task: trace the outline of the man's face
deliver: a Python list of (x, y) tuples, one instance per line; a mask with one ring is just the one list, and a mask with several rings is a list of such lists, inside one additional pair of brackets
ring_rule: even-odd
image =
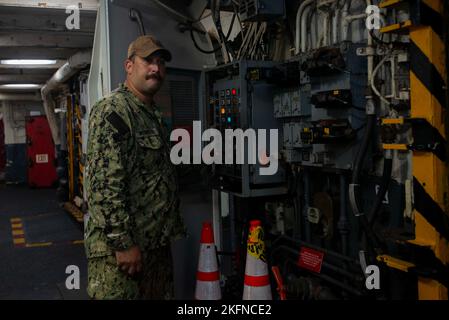
[(140, 92), (145, 95), (154, 95), (161, 87), (166, 74), (165, 60), (157, 53), (155, 53), (146, 58), (142, 58), (138, 56), (135, 56), (130, 59), (127, 59), (125, 63), (125, 68), (127, 73), (128, 81), (131, 81), (133, 86)]

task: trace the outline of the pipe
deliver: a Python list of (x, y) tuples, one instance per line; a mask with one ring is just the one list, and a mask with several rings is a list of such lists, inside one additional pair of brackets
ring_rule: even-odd
[(345, 31), (346, 25), (346, 17), (349, 16), (349, 1), (346, 1), (343, 7), (341, 15), (341, 22), (342, 20), (341, 26), (340, 35), (343, 41), (346, 41), (347, 39), (347, 35)]
[[(312, 49), (317, 47), (318, 41), (318, 15), (312, 15), (310, 19), (310, 48)], [(307, 38), (306, 41), (307, 43)]]
[(347, 15), (343, 20), (342, 28), (343, 30), (343, 39), (344, 41), (348, 41), (349, 27), (351, 24), (353, 22), (357, 20), (363, 19), (367, 17), (367, 14), (365, 13), (360, 13), (362, 14), (350, 15), (351, 16)]
[(42, 99), (40, 95), (36, 92), (36, 93), (19, 94), (13, 93), (0, 93), (0, 101), (10, 101), (8, 100), (15, 101), (42, 101)]
[(323, 25), (323, 46), (327, 46), (329, 41), (328, 38), (328, 34), (329, 24), (330, 14), (328, 13), (326, 13), (324, 18)]
[(328, 0), (326, 1), (322, 1), (319, 3), (318, 3), (317, 7), (318, 9), (322, 7), (326, 6), (330, 4), (332, 4), (338, 1), (336, 0)]
[(295, 40), (295, 54), (297, 54), (300, 52), (300, 48), (301, 38), (300, 33), (301, 19), (304, 9), (313, 2), (316, 0), (306, 0), (301, 3), (301, 4), (298, 9), (296, 17), (296, 21)]
[(364, 215), (363, 211), (360, 207), (358, 203), (360, 192), (360, 177), (365, 158), (376, 120), (376, 116), (371, 114), (367, 116), (367, 123), (364, 136), (361, 143), (355, 159), (354, 164), (353, 173), (351, 183), (349, 186), (349, 194), (350, 204), (353, 212), (355, 216), (360, 216)]
[(176, 10), (167, 5), (161, 1), (159, 0), (151, 0), (156, 4), (160, 6), (160, 7), (164, 9), (168, 12), (175, 16), (183, 22), (193, 23), (194, 22), (191, 18)]
[[(360, 176), (361, 171), (366, 153), (376, 119), (375, 106), (374, 101), (370, 93), (369, 93), (367, 97), (366, 107), (367, 121), (367, 125), (364, 138), (357, 155), (354, 168), (352, 179), (352, 185), (356, 185), (358, 189), (358, 187)], [(368, 50), (367, 65), (367, 74), (368, 84), (370, 84), (373, 77), (374, 55), (373, 43), (373, 39), (370, 33), (368, 31), (367, 50)], [(357, 208), (357, 202), (352, 198), (351, 205), (353, 206), (353, 210), (356, 209), (354, 212), (361, 213)], [(352, 188), (349, 190), (354, 198), (354, 189)], [(371, 0), (366, 0), (367, 6), (371, 5)]]
[[(342, 21), (341, 29), (342, 37), (343, 42), (344, 41), (348, 41), (349, 26), (356, 20), (363, 19), (367, 17), (367, 13), (362, 13), (353, 15), (349, 15), (349, 11), (350, 1), (347, 1), (343, 6), (341, 22)], [(366, 0), (367, 6), (372, 4), (370, 0)]]
[[(391, 104), (379, 91), (376, 87), (375, 84), (375, 78), (377, 74), (380, 69), (384, 64), (390, 57), (390, 55), (386, 55), (376, 66), (373, 71), (371, 77), (370, 81), (370, 85), (372, 90), (381, 100), (383, 102), (387, 105), (389, 105)], [(393, 74), (392, 76), (392, 81), (394, 84)], [(395, 91), (391, 92), (394, 93), (394, 92)]]
[[(332, 10), (328, 8), (323, 10), (325, 13), (323, 28), (324, 41), (322, 45), (327, 46), (331, 44), (331, 38), (330, 31), (331, 33), (330, 23), (334, 21), (334, 15), (332, 15)], [(331, 5), (338, 1), (339, 0), (325, 0), (327, 1), (322, 1), (317, 4), (317, 9), (320, 9), (329, 5)], [(317, 20), (318, 22), (318, 18), (317, 16)]]
[(384, 159), (382, 179), (378, 193), (374, 204), (368, 215), (369, 219), (370, 226), (371, 228), (376, 219), (383, 201), (388, 189), (390, 183), (392, 171), (392, 167), (393, 157), (392, 150), (386, 150), (385, 152)]
[(236, 220), (234, 204), (234, 196), (230, 193), (228, 197), (229, 207), (230, 228), (230, 239), (231, 251), (235, 253), (237, 249), (236, 238), (236, 229), (235, 227), (237, 223)]
[(338, 43), (339, 36), (338, 31), (338, 26), (340, 15), (340, 9), (337, 9), (334, 14), (332, 20), (332, 44), (334, 44)]
[(146, 34), (144, 26), (142, 20), (141, 15), (139, 11), (133, 8), (130, 8), (129, 13), (129, 15), (130, 19), (138, 24), (139, 30), (140, 35), (142, 36)]
[(307, 27), (308, 16), (311, 9), (311, 7), (308, 7), (304, 9), (303, 16), (301, 20), (301, 52), (305, 52), (306, 51), (307, 37)]
[[(376, 119), (375, 104), (370, 92), (367, 97), (366, 105), (367, 125), (364, 137), (357, 154), (353, 170), (352, 180), (349, 189), (350, 203), (353, 211), (356, 216), (362, 216), (364, 213), (360, 209), (357, 202), (357, 197), (359, 194), (359, 183), (361, 171), (368, 146)], [(367, 75), (368, 85), (370, 84), (373, 77), (374, 56), (373, 39), (370, 33), (368, 31), (367, 62)], [(371, 4), (371, 0), (366, 0), (367, 6)]]
[(304, 223), (305, 229), (305, 233), (306, 241), (309, 242), (311, 241), (310, 223), (308, 219), (308, 215), (307, 212), (310, 206), (311, 201), (310, 182), (310, 176), (308, 170), (304, 170), (304, 197), (305, 203), (303, 210)]
[(91, 49), (83, 50), (76, 53), (68, 59), (66, 63), (59, 68), (41, 89), (41, 94), (46, 115), (48, 120), (55, 145), (60, 145), (60, 138), (59, 131), (54, 110), (55, 108), (55, 103), (51, 96), (51, 92), (56, 90), (76, 73), (90, 64), (91, 58)]
[(296, 238), (300, 236), (301, 236), (301, 231), (303, 223), (302, 220), (302, 203), (301, 199), (302, 195), (302, 189), (300, 189), (302, 184), (300, 179), (299, 178), (299, 168), (297, 172), (294, 168), (295, 186), (295, 196), (293, 204), (294, 204), (295, 215), (294, 232), (293, 237)]
[[(373, 72), (374, 65), (373, 38), (370, 32), (368, 32), (368, 58), (367, 62), (368, 64), (367, 69), (368, 76), (368, 85), (371, 81)], [(366, 1), (367, 6), (371, 6), (372, 2), (371, 0), (366, 0)], [(375, 114), (375, 110), (371, 110), (370, 114)], [(370, 110), (367, 110), (367, 115), (369, 111)], [(369, 98), (372, 99), (372, 97)]]
[(222, 242), (221, 229), (222, 231), (221, 222), (221, 217), (220, 202), (221, 192), (217, 190), (213, 189), (212, 190), (212, 216), (213, 228), (215, 244), (218, 252), (223, 250), (222, 246)]
[(348, 225), (349, 227), (347, 216), (347, 184), (345, 175), (341, 173), (340, 178), (340, 213), (339, 220), (337, 226), (341, 236), (342, 248), (342, 254), (347, 256), (348, 252), (348, 236), (349, 230)]
[[(350, 203), (354, 213), (360, 220), (360, 222), (366, 234), (369, 244), (375, 251), (379, 252), (379, 242), (375, 234), (369, 224), (369, 222), (365, 214), (359, 208), (357, 199), (360, 199), (360, 175), (367, 149), (376, 120), (376, 110), (374, 101), (370, 91), (366, 97), (366, 103), (367, 125), (364, 138), (357, 155), (351, 183), (349, 189)], [(367, 47), (367, 75), (368, 85), (370, 84), (373, 78), (374, 68), (374, 57), (373, 38), (370, 32), (368, 32)], [(372, 4), (372, 0), (366, 0), (366, 5), (368, 6)]]

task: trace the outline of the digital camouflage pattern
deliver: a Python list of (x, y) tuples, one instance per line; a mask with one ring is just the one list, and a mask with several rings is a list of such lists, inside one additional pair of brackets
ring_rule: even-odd
[(115, 251), (125, 250), (134, 245), (139, 245), (143, 256), (144, 266), (143, 279), (152, 271), (145, 264), (150, 263), (149, 253), (159, 248), (169, 247), (170, 242), (185, 236), (185, 229), (179, 210), (178, 186), (174, 167), (169, 158), (169, 148), (167, 131), (162, 122), (161, 114), (155, 105), (150, 107), (143, 103), (122, 84), (109, 96), (97, 102), (90, 113), (86, 173), (86, 183), (89, 212), (89, 218), (86, 225), (85, 236), (86, 253), (89, 260), (89, 294), (94, 297), (100, 281), (107, 281), (100, 288), (112, 291), (102, 296), (116, 297), (115, 289), (122, 299), (133, 298), (140, 281), (139, 279), (128, 279), (115, 265)]
[(144, 262), (145, 269), (149, 271), (134, 276), (130, 276), (119, 270), (114, 256), (101, 257), (88, 259), (88, 293), (94, 299), (119, 299), (123, 300), (138, 299), (149, 299), (166, 300), (173, 299), (174, 295), (173, 278), (173, 269), (170, 246), (166, 246), (151, 251)]

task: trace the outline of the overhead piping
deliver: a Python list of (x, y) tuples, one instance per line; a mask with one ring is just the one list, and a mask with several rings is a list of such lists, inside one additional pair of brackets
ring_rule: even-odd
[(36, 90), (36, 93), (19, 94), (13, 93), (0, 93), (0, 101), (40, 101), (42, 100), (40, 95), (39, 95)]
[(66, 63), (59, 68), (41, 89), (41, 94), (46, 115), (48, 120), (55, 145), (60, 145), (59, 128), (56, 121), (55, 110), (55, 101), (51, 97), (51, 93), (56, 90), (80, 70), (83, 69), (89, 65), (91, 60), (91, 49), (83, 50), (78, 52), (69, 58)]

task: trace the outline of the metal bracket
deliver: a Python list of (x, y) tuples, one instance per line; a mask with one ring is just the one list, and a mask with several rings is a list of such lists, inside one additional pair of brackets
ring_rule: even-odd
[(140, 12), (137, 9), (131, 8), (130, 7), (129, 14), (130, 19), (138, 24), (139, 30), (140, 35), (142, 36), (146, 34), (145, 31), (141, 16)]
[(384, 143), (383, 148), (387, 150), (396, 150), (426, 152), (432, 152), (444, 162), (446, 158), (446, 150), (445, 148), (446, 142), (437, 129), (430, 124), (426, 119), (420, 118), (400, 118), (390, 119), (386, 118), (381, 120), (381, 126), (396, 125), (401, 125), (410, 124), (412, 130), (413, 142), (412, 144), (390, 143)]

